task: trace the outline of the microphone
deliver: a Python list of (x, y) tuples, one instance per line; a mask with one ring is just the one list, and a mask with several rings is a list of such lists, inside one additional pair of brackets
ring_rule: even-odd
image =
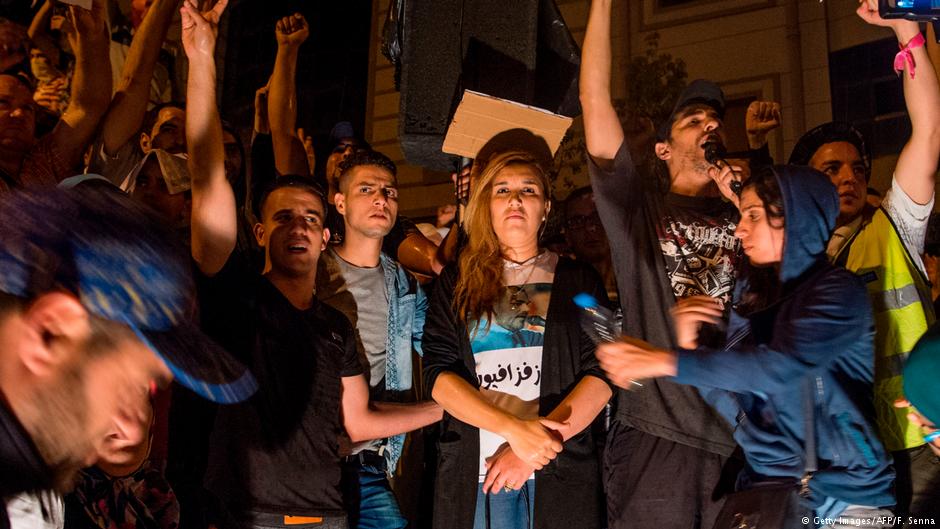
[(710, 164), (718, 166), (722, 159), (727, 153), (725, 148), (721, 143), (711, 140), (703, 144), (705, 158)]
[[(725, 146), (719, 142), (714, 140), (710, 140), (703, 144), (704, 154), (706, 161), (716, 167), (721, 168), (722, 164), (726, 165), (730, 165), (724, 158), (727, 154)], [(732, 180), (729, 185), (731, 190), (737, 195), (740, 196), (742, 189), (742, 185), (740, 181), (736, 180)]]

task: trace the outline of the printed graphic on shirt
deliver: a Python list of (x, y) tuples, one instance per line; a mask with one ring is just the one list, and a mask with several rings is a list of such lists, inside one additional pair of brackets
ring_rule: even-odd
[(662, 251), (674, 293), (677, 299), (700, 295), (706, 295), (721, 299), (726, 306), (730, 306), (735, 280), (735, 273), (740, 261), (740, 241), (734, 236), (735, 224), (727, 219), (681, 219), (667, 214), (663, 219), (659, 235)]
[[(470, 341), (475, 363), (475, 372), (481, 387), (480, 391), (488, 401), (520, 418), (538, 418), (545, 322), (552, 286), (549, 282), (507, 287), (500, 301), (495, 308), (495, 317), (488, 330), (484, 318)], [(480, 482), (484, 480), (486, 473), (486, 458), (492, 456), (506, 440), (492, 432), (480, 430)]]

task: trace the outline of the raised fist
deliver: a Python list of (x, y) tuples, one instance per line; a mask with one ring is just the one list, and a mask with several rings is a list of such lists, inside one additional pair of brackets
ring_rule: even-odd
[(781, 125), (781, 108), (779, 103), (771, 101), (762, 101), (758, 100), (751, 103), (748, 108), (746, 114), (746, 130), (748, 138), (749, 148), (754, 149), (762, 147), (766, 142), (766, 138), (767, 134)]
[(278, 45), (297, 48), (309, 37), (309, 27), (304, 17), (299, 13), (294, 14), (283, 18), (278, 21), (276, 25), (276, 36)]

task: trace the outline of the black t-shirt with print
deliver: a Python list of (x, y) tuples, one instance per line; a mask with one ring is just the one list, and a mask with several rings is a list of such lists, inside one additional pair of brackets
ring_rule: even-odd
[[(738, 213), (732, 204), (718, 197), (696, 197), (667, 193), (663, 205), (663, 214), (657, 231), (667, 272), (676, 299), (702, 295), (718, 298), (724, 303), (726, 314), (731, 305), (737, 271), (742, 263), (741, 243), (734, 235)], [(704, 325), (700, 341), (715, 345), (719, 344), (723, 334), (720, 329)]]
[(738, 213), (732, 204), (716, 197), (695, 197), (668, 193), (665, 199), (661, 224), (657, 228), (663, 255), (676, 299), (700, 295), (712, 296), (723, 300), (726, 305), (731, 301), (735, 280), (735, 272), (740, 262), (740, 242), (734, 235)]
[(266, 279), (254, 272), (236, 255), (212, 278), (201, 277), (198, 286), (203, 327), (207, 333), (245, 363), (258, 380), (259, 391), (245, 403), (218, 407), (211, 437), (205, 486), (221, 503), (228, 512), (223, 515), (241, 518), (249, 511), (300, 516), (334, 516), (343, 514), (340, 482), (341, 468), (337, 441), (343, 429), (340, 415), (342, 377), (362, 375), (363, 371), (358, 359), (354, 335), (347, 319), (336, 310), (315, 300), (310, 309), (298, 310)]

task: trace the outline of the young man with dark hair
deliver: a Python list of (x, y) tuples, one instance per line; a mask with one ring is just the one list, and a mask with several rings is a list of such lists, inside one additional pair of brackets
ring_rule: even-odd
[(211, 520), (216, 527), (285, 527), (307, 522), (325, 528), (347, 528), (340, 488), (341, 468), (338, 441), (343, 428), (353, 441), (382, 438), (410, 431), (441, 419), (441, 409), (431, 402), (406, 409), (396, 407), (373, 409), (369, 407), (369, 387), (360, 364), (353, 329), (342, 314), (314, 297), (318, 260), (330, 236), (325, 228), (326, 202), (318, 190), (297, 177), (276, 183), (261, 200), (261, 219), (253, 231), (265, 257), (263, 273), (250, 269), (233, 251), (236, 239), (236, 209), (232, 190), (225, 177), (222, 130), (216, 106), (214, 49), (218, 22), (227, 2), (222, 0), (212, 10), (199, 13), (190, 2), (183, 6), (183, 45), (189, 59), (187, 130), (193, 193), (192, 255), (201, 273), (200, 298), (204, 329), (248, 363), (259, 378), (259, 393), (246, 404), (218, 410), (209, 446), (206, 488), (218, 501)]
[[(580, 90), (591, 179), (598, 212), (608, 235), (623, 314), (623, 332), (667, 349), (676, 345), (669, 314), (672, 307), (694, 297), (713, 296), (730, 306), (737, 268), (741, 262), (741, 248), (733, 233), (739, 216), (734, 205), (723, 200), (717, 182), (728, 182), (730, 170), (718, 171), (705, 160), (703, 146), (707, 142), (724, 142), (724, 95), (717, 85), (708, 81), (694, 80), (679, 98), (669, 119), (658, 125), (655, 152), (669, 177), (667, 194), (653, 176), (637, 174), (610, 92), (611, 68), (610, 16), (612, 0), (592, 1), (581, 64)], [(626, 383), (617, 396), (615, 416), (608, 437), (605, 458), (609, 527), (614, 528), (645, 526), (688, 529), (711, 526), (722, 505), (715, 493), (722, 471), (735, 447), (728, 424), (706, 403), (696, 389), (660, 378), (642, 381), (642, 387)], [(706, 339), (718, 345), (724, 337), (713, 328)]]
[[(136, 138), (130, 134), (124, 143), (120, 144), (112, 151), (105, 140), (100, 139), (93, 147), (88, 172), (104, 175), (109, 181), (125, 190), (133, 188), (130, 176), (139, 172), (141, 164), (149, 153), (156, 150), (162, 150), (171, 154), (181, 154), (186, 152), (186, 140), (184, 128), (185, 120), (185, 107), (182, 103), (168, 102), (155, 107), (142, 116), (143, 121)], [(109, 123), (124, 116), (113, 109), (122, 108), (122, 104), (116, 104), (105, 118), (104, 130), (108, 130)]]
[[(372, 150), (351, 154), (342, 164), (334, 203), (345, 224), (346, 237), (340, 244), (331, 246), (321, 257), (322, 267), (318, 274), (317, 297), (342, 312), (354, 326), (359, 357), (368, 375), (372, 405), (377, 407), (398, 406), (405, 408), (424, 404), (388, 404), (411, 400), (413, 372), (412, 357), (413, 348), (419, 352), (428, 300), (415, 279), (382, 250), (383, 239), (392, 228), (398, 213), (396, 166), (385, 156)], [(408, 524), (400, 512), (388, 479), (395, 471), (404, 446), (404, 435), (353, 444), (344, 467), (344, 488), (351, 528), (403, 528)]]
[(940, 460), (925, 445), (919, 426), (908, 419), (909, 409), (895, 407), (894, 403), (903, 393), (902, 371), (907, 356), (917, 341), (935, 320), (931, 291), (922, 258), (929, 217), (934, 205), (935, 176), (940, 155), (940, 82), (923, 45), (923, 39), (917, 23), (904, 20), (883, 20), (878, 13), (877, 2), (867, 1), (858, 7), (858, 15), (869, 24), (891, 28), (903, 48), (907, 49), (911, 59), (902, 72), (905, 99), (912, 126), (911, 136), (899, 155), (890, 187), (877, 209), (866, 204), (866, 190), (871, 171), (871, 153), (865, 138), (857, 129), (847, 123), (827, 123), (810, 130), (799, 139), (789, 159), (790, 164), (808, 165), (828, 175), (839, 192), (840, 212), (827, 252), (833, 261), (858, 274), (866, 282), (875, 315), (875, 375), (874, 398), (881, 440), (894, 455), (899, 515), (940, 519), (940, 490), (936, 486), (940, 473)]
[[(281, 174), (294, 174), (309, 175), (311, 171), (304, 150), (303, 143), (296, 137), (296, 70), (300, 47), (309, 35), (308, 25), (302, 14), (296, 13), (278, 21), (276, 28), (278, 50), (271, 78), (268, 99), (268, 113), (276, 169)], [(423, 235), (414, 222), (404, 217), (398, 217), (392, 230), (385, 239), (385, 252), (411, 271), (429, 276), (437, 275), (444, 266), (437, 256), (437, 247)], [(325, 163), (325, 180), (328, 201), (332, 201), (337, 190), (340, 163), (356, 151), (372, 149), (367, 142), (355, 133), (351, 124), (344, 121), (336, 124), (330, 134), (330, 150)], [(340, 243), (343, 238), (344, 225), (337, 216), (331, 214), (329, 226), (333, 243)], [(327, 206), (333, 210), (332, 202)]]

